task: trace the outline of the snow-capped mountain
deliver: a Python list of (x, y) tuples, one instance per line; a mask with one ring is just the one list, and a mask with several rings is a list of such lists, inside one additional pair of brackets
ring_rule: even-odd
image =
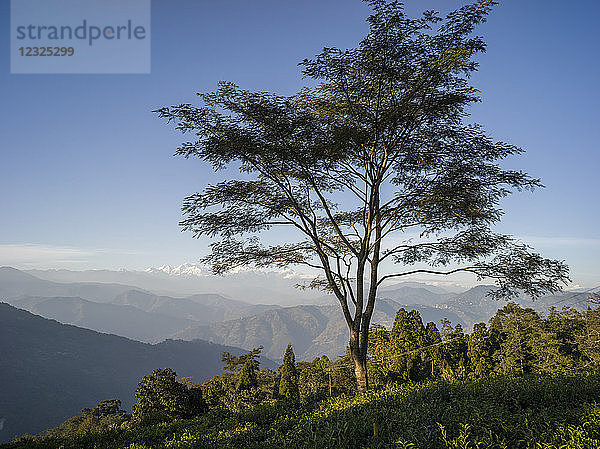
[(163, 265), (157, 268), (153, 267), (148, 268), (143, 271), (154, 274), (161, 273), (167, 274), (173, 276), (198, 276), (202, 277), (211, 275), (210, 271), (207, 267), (196, 264), (185, 263), (177, 266)]
[[(199, 264), (185, 263), (177, 266), (165, 265), (158, 267), (150, 267), (144, 270), (146, 273), (155, 274), (166, 274), (172, 276), (194, 276), (203, 277), (214, 276), (208, 266)], [(281, 269), (277, 270), (269, 269), (260, 269), (245, 267), (240, 267), (232, 270), (224, 276), (251, 274), (256, 274), (262, 276), (266, 274), (272, 275), (286, 279), (312, 279), (315, 275), (300, 273), (291, 269)]]

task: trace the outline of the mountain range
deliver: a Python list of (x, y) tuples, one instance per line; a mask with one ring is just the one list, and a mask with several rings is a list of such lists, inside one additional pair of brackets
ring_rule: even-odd
[[(66, 419), (79, 413), (82, 408), (94, 406), (99, 400), (117, 398), (122, 400), (124, 409), (131, 409), (137, 382), (157, 368), (171, 367), (182, 377), (193, 376), (192, 382), (199, 383), (222, 372), (221, 353), (225, 351), (240, 355), (243, 350), (198, 340), (191, 342), (169, 340), (153, 345), (56, 322), (0, 302), (0, 383), (3, 391), (0, 395), (0, 419), (4, 424), (0, 434), (0, 443), (8, 441), (16, 435), (38, 432), (57, 425)], [(263, 366), (274, 368), (276, 364), (262, 357)]]
[[(305, 304), (284, 307), (286, 301), (280, 301), (279, 290), (292, 289), (288, 281), (296, 282), (302, 277), (289, 273), (273, 273), (272, 283), (265, 280), (268, 273), (242, 272), (223, 278), (211, 276), (203, 269), (192, 265), (175, 267), (163, 267), (142, 272), (94, 270), (79, 272), (64, 270), (32, 271), (27, 273), (8, 267), (0, 268), (0, 299), (20, 308), (57, 321), (147, 342), (158, 342), (168, 338), (191, 340), (197, 338), (247, 349), (263, 345), (269, 358), (280, 359), (286, 345), (292, 342), (298, 360), (308, 360), (323, 354), (334, 357), (344, 352), (347, 341), (347, 329), (340, 310), (333, 297), (320, 295), (306, 298)], [(405, 282), (383, 287), (380, 291), (372, 323), (390, 326), (399, 307), (419, 310), (425, 322), (432, 321), (438, 325), (443, 317), (469, 330), (474, 323), (488, 320), (504, 302), (489, 299), (487, 294), (494, 286), (480, 285), (465, 291), (415, 282)], [(236, 291), (244, 291), (246, 278), (253, 289), (266, 284), (271, 290), (263, 289), (263, 304), (258, 303), (254, 294), (227, 297), (219, 293), (199, 293), (180, 296), (172, 296), (153, 291), (150, 287), (164, 286), (163, 290), (184, 290), (190, 286), (187, 282), (216, 283), (220, 278), (222, 290), (237, 279)], [(568, 295), (547, 296), (535, 302), (520, 298), (521, 304), (543, 312), (552, 304), (568, 305)], [(159, 282), (166, 278), (170, 283), (168, 288)], [(126, 280), (133, 281), (135, 285), (119, 283)], [(184, 288), (177, 287), (178, 280), (183, 282)], [(146, 284), (143, 279), (154, 279)]]
[(300, 290), (294, 287), (307, 281), (305, 276), (289, 271), (241, 271), (220, 276), (211, 275), (205, 267), (192, 264), (184, 264), (176, 267), (165, 266), (157, 268), (149, 268), (144, 271), (122, 270), (117, 271), (101, 270), (74, 271), (68, 270), (29, 270), (27, 273), (44, 280), (61, 283), (113, 283), (130, 286), (130, 289), (146, 290), (161, 295), (183, 297), (203, 293), (219, 294), (226, 297), (239, 299), (254, 304), (275, 304), (285, 306), (304, 304), (320, 297), (322, 293), (310, 290)]
[(280, 306), (255, 305), (231, 299), (215, 294), (197, 294), (185, 298), (169, 297), (152, 293), (133, 286), (114, 283), (88, 282), (63, 283), (45, 280), (9, 267), (1, 267), (0, 272), (0, 300), (44, 317), (54, 319), (62, 323), (75, 325), (102, 332), (110, 333), (146, 342), (158, 342), (186, 327), (250, 316)]

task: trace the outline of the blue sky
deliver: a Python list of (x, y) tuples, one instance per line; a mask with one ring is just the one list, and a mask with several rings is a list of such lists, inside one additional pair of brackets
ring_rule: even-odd
[[(206, 250), (207, 241), (195, 240), (178, 229), (182, 198), (219, 178), (200, 162), (171, 156), (182, 137), (150, 112), (161, 106), (195, 101), (195, 92), (214, 90), (218, 80), (231, 80), (246, 88), (293, 94), (303, 83), (296, 63), (319, 52), (322, 46), (353, 47), (366, 32), (367, 6), (359, 0), (292, 0), (154, 1), (152, 5), (152, 74), (140, 75), (12, 75), (9, 64), (9, 1), (0, 1), (0, 124), (2, 132), (0, 174), (0, 264), (26, 268), (140, 268), (196, 261)], [(530, 193), (518, 193), (503, 203), (506, 213), (499, 230), (522, 238), (548, 257), (565, 259), (571, 267), (574, 284), (590, 287), (600, 284), (600, 245), (597, 173), (600, 160), (597, 139), (600, 67), (598, 55), (600, 2), (589, 0), (570, 2), (554, 0), (507, 0), (494, 10), (488, 22), (477, 30), (489, 44), (473, 83), (483, 92), (483, 102), (471, 109), (473, 120), (482, 124), (492, 137), (516, 144), (528, 151), (508, 164), (541, 178), (546, 188)], [(457, 0), (415, 0), (406, 2), (407, 10), (414, 15), (424, 8), (445, 11), (465, 3)]]

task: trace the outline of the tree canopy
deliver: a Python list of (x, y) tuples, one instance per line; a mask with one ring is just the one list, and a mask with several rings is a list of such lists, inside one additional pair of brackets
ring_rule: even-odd
[(169, 368), (155, 370), (148, 376), (144, 376), (138, 385), (135, 395), (138, 400), (133, 407), (133, 417), (138, 420), (158, 415), (171, 418), (189, 417), (201, 413), (205, 407), (200, 386), (178, 381), (176, 373)]
[[(237, 168), (241, 176), (212, 185), (184, 199), (182, 228), (196, 236), (214, 237), (211, 253), (204, 258), (216, 274), (243, 266), (269, 267), (304, 266), (319, 273), (308, 286), (327, 290), (337, 297), (350, 332), (349, 344), (359, 389), (367, 389), (366, 362), (369, 328), (379, 285), (386, 281), (420, 273), (447, 275), (460, 272), (472, 273), (479, 279), (494, 279), (500, 288), (493, 295), (511, 297), (523, 292), (532, 296), (555, 291), (569, 278), (565, 263), (545, 258), (512, 236), (493, 231), (503, 214), (499, 202), (513, 191), (541, 187), (540, 181), (520, 171), (502, 168), (502, 161), (523, 152), (517, 146), (490, 138), (479, 124), (468, 123), (468, 106), (481, 100), (480, 93), (468, 80), (477, 67), (477, 56), (486, 50), (483, 38), (472, 34), (476, 26), (485, 21), (495, 2), (480, 0), (441, 17), (432, 10), (415, 19), (407, 17), (400, 2), (371, 0), (370, 31), (355, 49), (324, 48), (320, 54), (301, 63), (304, 76), (312, 83), (292, 96), (245, 90), (229, 82), (221, 82), (217, 91), (199, 94), (200, 105), (185, 104), (161, 108), (155, 112), (194, 137), (177, 148), (176, 155), (201, 158), (216, 169)], [(267, 230), (280, 227), (292, 228), (280, 242), (260, 238)]]

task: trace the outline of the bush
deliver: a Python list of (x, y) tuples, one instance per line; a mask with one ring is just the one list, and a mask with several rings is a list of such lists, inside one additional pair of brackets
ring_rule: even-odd
[(170, 418), (187, 418), (202, 413), (206, 407), (202, 397), (202, 389), (198, 386), (194, 386), (190, 387), (182, 382), (178, 382), (176, 374), (173, 370), (167, 368), (154, 370), (150, 376), (145, 376), (138, 385), (136, 392), (136, 397), (138, 401), (133, 408), (133, 416), (136, 421), (143, 422), (144, 416), (149, 415), (160, 414)]

